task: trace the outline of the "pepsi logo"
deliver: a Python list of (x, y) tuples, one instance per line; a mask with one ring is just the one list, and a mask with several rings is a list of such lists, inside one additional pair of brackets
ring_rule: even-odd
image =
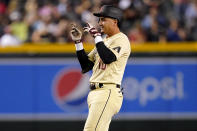
[(89, 80), (90, 76), (88, 73), (84, 74), (83, 75), (79, 69), (63, 69), (57, 73), (54, 79), (53, 84), (53, 88), (52, 93), (55, 101), (58, 106), (62, 109), (66, 111), (80, 111), (87, 108), (87, 97), (89, 90)]

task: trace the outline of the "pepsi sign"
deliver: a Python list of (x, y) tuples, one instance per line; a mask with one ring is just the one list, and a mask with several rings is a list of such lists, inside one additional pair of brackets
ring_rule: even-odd
[(59, 107), (64, 110), (71, 111), (79, 111), (85, 108), (87, 108), (87, 97), (89, 89), (89, 81), (90, 75), (87, 73), (83, 75), (82, 74), (80, 70), (81, 69), (77, 69), (63, 68), (56, 74), (53, 83), (53, 89), (52, 91), (54, 99), (58, 107)]
[(169, 101), (175, 99), (180, 100), (180, 101), (184, 99), (184, 73), (182, 72), (175, 72), (175, 73), (174, 77), (170, 76), (164, 76), (160, 79), (157, 78), (152, 76), (144, 77), (141, 81), (139, 80), (135, 77), (126, 77), (123, 82), (123, 84), (122, 84), (125, 89), (124, 91), (125, 93), (124, 97), (126, 100), (133, 101), (138, 101), (140, 106), (142, 106), (143, 107), (148, 105), (151, 101), (155, 101), (158, 99), (160, 99), (164, 101)]

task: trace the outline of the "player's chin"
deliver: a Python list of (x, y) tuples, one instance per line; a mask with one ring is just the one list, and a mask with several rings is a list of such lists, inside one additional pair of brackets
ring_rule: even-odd
[(104, 32), (103, 28), (100, 28), (100, 32), (103, 33), (104, 33)]
[(100, 31), (102, 34), (105, 34), (105, 32), (103, 28), (101, 28)]

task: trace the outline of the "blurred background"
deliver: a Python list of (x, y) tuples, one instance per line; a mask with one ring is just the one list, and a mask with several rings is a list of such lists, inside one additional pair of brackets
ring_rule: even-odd
[[(10, 42), (7, 40), (3, 40), (9, 35), (10, 40), (12, 44), (23, 44), (31, 42), (37, 42), (41, 43), (45, 42), (58, 42), (62, 43), (71, 42), (68, 31), (71, 22), (76, 22), (79, 26), (83, 26), (85, 22), (89, 21), (95, 24), (96, 26), (97, 18), (92, 15), (92, 12), (98, 12), (101, 5), (106, 4), (111, 4), (116, 6), (120, 8), (124, 11), (123, 21), (121, 25), (121, 30), (128, 35), (130, 41), (136, 43), (155, 42), (159, 42), (163, 43), (168, 42), (197, 41), (197, 4), (196, 0), (112, 0), (99, 0), (101, 1), (93, 0), (31, 0), (1, 0), (0, 5), (0, 20), (1, 24), (0, 31), (1, 43), (1, 47), (6, 45)], [(92, 39), (87, 34), (84, 38), (84, 41), (91, 43)]]
[[(197, 77), (197, 0), (0, 0), (0, 131), (7, 131), (15, 130), (26, 131), (50, 131), (54, 130), (63, 131), (77, 131), (82, 130), (87, 116), (88, 110), (86, 101), (89, 90), (89, 79), (92, 73), (81, 74), (81, 69), (76, 57), (74, 44), (69, 36), (70, 24), (75, 22), (81, 29), (87, 21), (98, 27), (98, 19), (91, 14), (98, 11), (103, 4), (110, 4), (118, 7), (122, 9), (124, 13), (121, 25), (121, 31), (127, 35), (131, 43), (132, 51), (130, 58), (128, 62), (122, 83), (124, 90), (124, 101), (120, 113), (114, 117), (110, 127), (110, 131), (193, 131), (197, 131), (197, 87), (196, 83)], [(93, 39), (89, 34), (84, 34), (83, 39), (84, 47), (87, 53), (91, 51), (94, 47)]]

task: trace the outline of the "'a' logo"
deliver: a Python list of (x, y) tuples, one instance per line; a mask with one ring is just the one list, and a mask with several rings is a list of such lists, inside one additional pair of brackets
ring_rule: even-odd
[(112, 49), (116, 51), (119, 53), (121, 49), (121, 47), (119, 46)]

